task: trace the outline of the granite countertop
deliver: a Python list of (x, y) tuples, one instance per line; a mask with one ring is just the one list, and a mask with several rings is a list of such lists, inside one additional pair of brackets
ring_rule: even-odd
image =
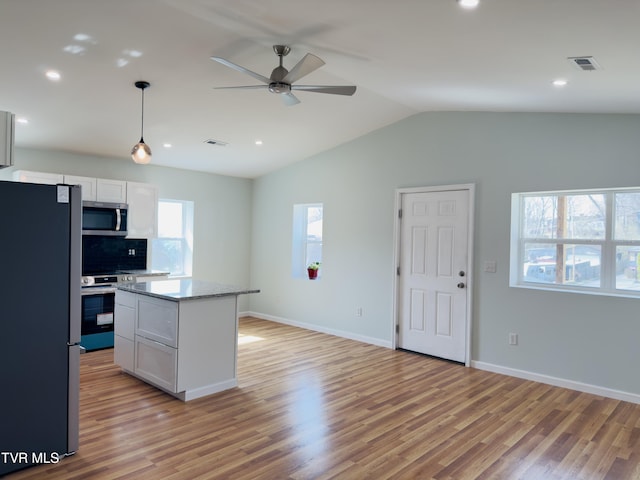
[(163, 276), (168, 275), (171, 273), (166, 271), (152, 270), (142, 269), (144, 270), (130, 270), (119, 272), (120, 273), (125, 274), (129, 274), (139, 276), (149, 277), (156, 276)]
[(192, 279), (171, 279), (167, 280), (154, 280), (146, 282), (121, 284), (116, 287), (120, 290), (173, 301), (181, 301), (213, 297), (219, 297), (244, 294), (259, 293), (259, 289), (251, 289), (205, 281)]

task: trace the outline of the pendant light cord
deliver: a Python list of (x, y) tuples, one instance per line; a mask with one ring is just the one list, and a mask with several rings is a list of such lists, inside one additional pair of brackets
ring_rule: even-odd
[(141, 88), (142, 92), (141, 119), (141, 142), (144, 143), (143, 141), (144, 125), (144, 94), (145, 88)]

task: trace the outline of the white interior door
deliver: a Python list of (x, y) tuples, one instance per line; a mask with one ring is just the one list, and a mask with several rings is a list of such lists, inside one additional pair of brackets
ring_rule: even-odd
[(466, 362), (467, 342), (469, 263), (468, 252), (470, 230), (469, 225), (469, 189), (407, 193), (401, 194), (401, 208), (399, 252), (398, 332), (397, 347), (456, 361)]

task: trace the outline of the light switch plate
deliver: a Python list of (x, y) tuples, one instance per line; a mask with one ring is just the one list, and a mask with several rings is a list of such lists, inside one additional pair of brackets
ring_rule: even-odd
[(489, 273), (496, 273), (497, 269), (497, 262), (495, 261), (485, 261), (484, 264), (484, 272)]

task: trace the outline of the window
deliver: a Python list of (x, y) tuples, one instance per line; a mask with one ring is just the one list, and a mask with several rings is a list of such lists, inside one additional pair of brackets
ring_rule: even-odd
[(581, 191), (514, 193), (512, 199), (510, 286), (563, 290), (577, 292), (640, 297), (640, 188), (625, 188)]
[(152, 239), (152, 269), (170, 272), (172, 276), (190, 276), (192, 272), (193, 219), (193, 202), (177, 200), (160, 199), (158, 205), (158, 238)]
[(307, 276), (307, 266), (315, 262), (322, 262), (322, 238), (323, 216), (323, 205), (321, 204), (300, 204), (294, 205), (293, 218), (292, 264), (292, 276), (295, 278), (302, 278)]

